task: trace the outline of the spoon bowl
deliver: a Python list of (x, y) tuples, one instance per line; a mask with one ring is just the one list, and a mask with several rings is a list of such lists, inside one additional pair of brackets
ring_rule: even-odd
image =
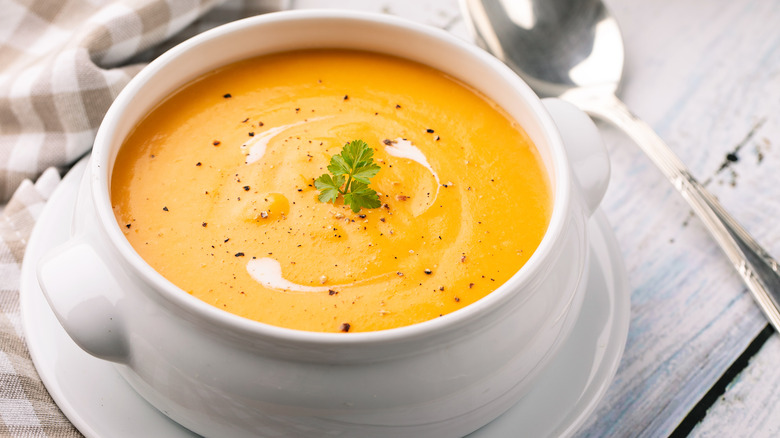
[(501, 1), (463, 0), (463, 9), (467, 11), (470, 25), (477, 43), (512, 68), (542, 97), (559, 96), (574, 89), (589, 89), (596, 93), (616, 93), (621, 80), (624, 60), (624, 51), (621, 33), (617, 23), (600, 0), (585, 0), (573, 2), (569, 0), (555, 0), (539, 1), (533, 0)]
[(572, 103), (592, 116), (611, 122), (633, 139), (686, 200), (731, 262), (771, 324), (780, 332), (780, 269), (778, 264), (692, 175), (688, 169), (652, 128), (637, 117), (616, 97), (623, 73), (624, 48), (618, 24), (600, 0), (461, 0), (461, 10), (477, 44), (486, 49), (508, 65), (540, 95), (546, 97), (557, 96)]

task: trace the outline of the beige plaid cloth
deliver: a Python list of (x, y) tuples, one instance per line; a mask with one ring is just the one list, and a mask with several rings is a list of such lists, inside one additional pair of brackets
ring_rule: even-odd
[(93, 138), (106, 110), (122, 88), (148, 61), (183, 39), (220, 24), (282, 7), (284, 1), (252, 0), (0, 0), (0, 436), (21, 437), (75, 437), (81, 435), (60, 412), (42, 384), (30, 359), (20, 321), (19, 296), (20, 269), (28, 237), (44, 204), (60, 180), (60, 174), (91, 148)]

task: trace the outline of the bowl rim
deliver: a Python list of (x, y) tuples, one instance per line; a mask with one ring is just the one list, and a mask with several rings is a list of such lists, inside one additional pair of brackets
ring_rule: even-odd
[[(155, 293), (179, 309), (220, 328), (257, 339), (266, 339), (301, 345), (314, 344), (332, 347), (345, 346), (377, 345), (431, 337), (467, 323), (482, 314), (495, 310), (542, 269), (562, 236), (572, 204), (571, 178), (568, 168), (568, 161), (558, 129), (540, 99), (525, 82), (500, 61), (475, 45), (460, 39), (444, 30), (391, 15), (357, 11), (312, 9), (272, 12), (227, 23), (198, 34), (173, 47), (152, 61), (127, 83), (109, 108), (97, 132), (90, 163), (90, 194), (97, 216), (97, 222), (109, 239), (110, 245), (131, 268), (133, 272), (154, 288)], [(134, 95), (150, 81), (163, 66), (177, 61), (179, 57), (205, 43), (245, 29), (275, 23), (311, 24), (333, 20), (374, 24), (397, 28), (401, 31), (433, 38), (455, 47), (498, 73), (507, 85), (522, 95), (551, 152), (550, 182), (553, 186), (553, 206), (549, 224), (539, 245), (526, 263), (504, 283), (482, 298), (460, 309), (433, 319), (401, 327), (375, 331), (344, 333), (317, 332), (286, 328), (248, 319), (217, 308), (193, 296), (166, 279), (149, 265), (132, 247), (124, 235), (114, 215), (110, 200), (109, 177), (111, 170), (112, 136), (126, 108), (132, 104)], [(468, 83), (479, 91), (480, 87)]]

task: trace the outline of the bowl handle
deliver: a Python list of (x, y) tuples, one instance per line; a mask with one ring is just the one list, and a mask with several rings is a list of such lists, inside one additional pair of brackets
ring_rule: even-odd
[(82, 234), (73, 238), (45, 255), (37, 265), (37, 278), (46, 298), (62, 326), (77, 345), (90, 354), (99, 358), (122, 363), (127, 362), (128, 350), (121, 311), (122, 297), (122, 288), (101, 256)]
[(542, 101), (558, 127), (576, 183), (582, 191), (589, 214), (593, 213), (598, 207), (606, 191), (610, 177), (610, 163), (608, 154), (598, 129), (590, 118), (583, 112), (570, 103), (554, 98), (547, 98)]

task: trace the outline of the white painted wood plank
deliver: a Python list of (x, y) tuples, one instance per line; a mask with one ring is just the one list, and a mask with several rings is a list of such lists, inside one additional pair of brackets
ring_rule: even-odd
[[(776, 113), (780, 97), (780, 83), (777, 79), (780, 40), (778, 3), (763, 1), (647, 1), (627, 0), (610, 2), (619, 18), (626, 37), (628, 78), (622, 93), (629, 107), (646, 119), (703, 181), (720, 197), (726, 207), (774, 254), (780, 253), (780, 232), (775, 225), (780, 209), (778, 185), (780, 158), (767, 139), (780, 138)], [(618, 376), (602, 406), (583, 431), (582, 436), (667, 436), (765, 324), (741, 283), (682, 200), (638, 151), (616, 134), (607, 136), (614, 167), (613, 184), (604, 204), (623, 248), (632, 281), (632, 326), (627, 350)], [(727, 154), (744, 142), (737, 162), (719, 172)], [(719, 436), (740, 436), (737, 428), (722, 428)], [(745, 410), (766, 411), (768, 406), (754, 405)]]
[(726, 436), (735, 437), (775, 437), (780, 436), (780, 380), (780, 374), (777, 370), (780, 363), (780, 338), (775, 335), (769, 339), (745, 370), (735, 379), (726, 392), (707, 413), (706, 421), (702, 422), (692, 431), (691, 436), (698, 438), (713, 438)]

